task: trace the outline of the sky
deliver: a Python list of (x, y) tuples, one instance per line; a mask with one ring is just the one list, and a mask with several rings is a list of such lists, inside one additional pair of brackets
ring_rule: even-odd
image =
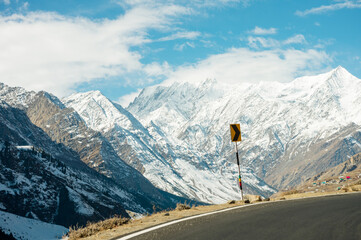
[(59, 97), (64, 97), (76, 92), (99, 90), (110, 99), (119, 103), (126, 107), (143, 88), (159, 84), (169, 84), (175, 81), (202, 82), (209, 78), (232, 84), (255, 83), (262, 81), (290, 82), (297, 77), (322, 73), (341, 65), (356, 77), (361, 78), (361, 0), (192, 0), (101, 0), (65, 0), (59, 1), (37, 0), (0, 0), (0, 81), (11, 86), (20, 86), (34, 91), (44, 90), (52, 93)]

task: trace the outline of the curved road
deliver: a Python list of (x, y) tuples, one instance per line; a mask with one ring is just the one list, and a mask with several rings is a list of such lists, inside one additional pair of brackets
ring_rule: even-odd
[(223, 240), (247, 239), (251, 240), (268, 239), (289, 239), (293, 240), (324, 239), (332, 239), (361, 240), (361, 193), (349, 194), (278, 202), (272, 202), (265, 204), (256, 204), (251, 206), (218, 213), (177, 223), (131, 238), (135, 240), (169, 240), (192, 239), (208, 240), (217, 239)]

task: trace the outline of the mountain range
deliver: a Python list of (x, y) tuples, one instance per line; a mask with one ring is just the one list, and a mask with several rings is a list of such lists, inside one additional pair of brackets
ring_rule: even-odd
[[(212, 79), (202, 81), (176, 82), (147, 87), (125, 108), (107, 98), (99, 91), (76, 93), (63, 99), (46, 92), (32, 92), (19, 87), (10, 87), (0, 83), (0, 111), (1, 193), (0, 206), (2, 210), (20, 215), (66, 226), (74, 224), (65, 217), (58, 217), (59, 206), (69, 206), (66, 212), (78, 212), (78, 221), (83, 222), (87, 219), (100, 219), (113, 214), (127, 215), (126, 210), (145, 213), (174, 206), (177, 202), (189, 200), (207, 203), (220, 203), (240, 197), (238, 186), (238, 171), (235, 159), (234, 143), (231, 143), (229, 125), (235, 123), (241, 123), (242, 141), (238, 145), (241, 162), (241, 172), (245, 193), (257, 194), (267, 197), (279, 190), (294, 186), (311, 177), (341, 163), (361, 150), (361, 80), (353, 76), (344, 68), (338, 67), (329, 72), (314, 76), (301, 77), (287, 83), (271, 82), (228, 84)], [(35, 190), (40, 198), (50, 200), (45, 204), (49, 214), (42, 215), (38, 210), (42, 207), (33, 199)], [(22, 203), (12, 209), (9, 203), (15, 195)], [(33, 207), (24, 208), (26, 202), (33, 202)], [(37, 165), (36, 170), (28, 165)]]
[[(230, 142), (228, 126), (233, 123), (241, 123), (243, 141), (239, 145), (243, 169), (253, 173), (275, 189), (287, 188), (298, 184), (307, 178), (338, 164), (361, 150), (360, 146), (361, 138), (361, 81), (352, 75), (345, 69), (338, 67), (329, 72), (315, 76), (309, 76), (298, 78), (289, 83), (271, 82), (262, 82), (255, 84), (228, 85), (210, 79), (199, 84), (191, 83), (174, 83), (168, 86), (155, 86), (144, 89), (128, 108), (142, 123), (150, 132), (167, 136), (169, 143), (174, 145), (173, 149), (189, 156), (199, 156), (193, 161), (194, 165), (205, 161), (213, 173), (218, 173), (219, 180), (223, 179), (231, 184), (234, 180), (235, 172), (233, 146)], [(246, 187), (251, 184), (245, 179)]]
[[(129, 217), (127, 210), (144, 214), (148, 212), (173, 207), (179, 202), (187, 200), (170, 194), (154, 187), (143, 175), (119, 158), (105, 138), (100, 134), (89, 129), (84, 122), (74, 110), (65, 107), (57, 97), (45, 92), (30, 92), (18, 87), (13, 88), (0, 83), (0, 175), (1, 179), (0, 186), (0, 206), (2, 210), (25, 217), (29, 217), (50, 223), (58, 224), (67, 227), (78, 224), (83, 225), (90, 221), (96, 221), (115, 215)], [(110, 174), (112, 167), (107, 168), (109, 162), (114, 163), (113, 167), (117, 167), (114, 176)]]

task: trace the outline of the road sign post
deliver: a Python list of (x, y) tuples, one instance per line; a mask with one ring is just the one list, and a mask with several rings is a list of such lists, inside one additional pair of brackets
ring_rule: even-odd
[(230, 127), (231, 134), (231, 138), (232, 142), (235, 142), (235, 146), (236, 156), (238, 168), (239, 178), (238, 177), (239, 183), (239, 185), (241, 193), (241, 200), (243, 200), (243, 189), (241, 175), (240, 168), (240, 164), (238, 150), (237, 143), (242, 140), (241, 137), (241, 135), (240, 124), (231, 124)]

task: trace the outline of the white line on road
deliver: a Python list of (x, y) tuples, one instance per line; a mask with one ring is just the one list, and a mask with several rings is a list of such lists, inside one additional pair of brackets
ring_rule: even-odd
[(258, 203), (239, 206), (225, 209), (207, 213), (202, 214), (188, 217), (177, 220), (176, 220), (159, 225), (131, 234), (123, 237), (118, 238), (115, 240), (127, 240), (145, 233), (171, 225), (181, 222), (193, 219), (202, 217), (219, 213), (246, 207), (261, 204), (272, 203), (270, 202), (262, 202)]

